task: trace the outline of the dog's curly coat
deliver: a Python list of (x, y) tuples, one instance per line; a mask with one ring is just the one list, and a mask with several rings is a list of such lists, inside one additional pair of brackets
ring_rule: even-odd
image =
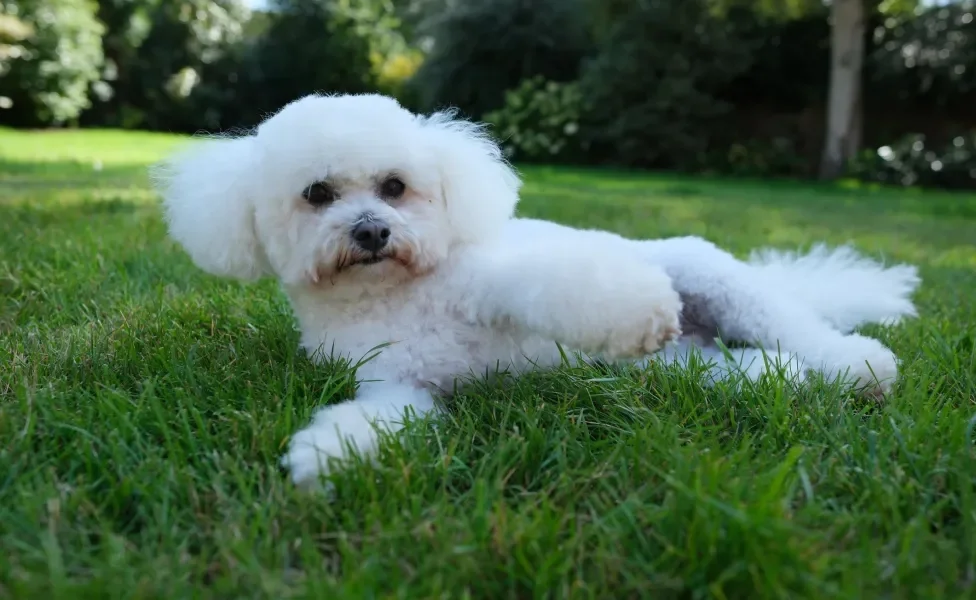
[[(375, 95), (313, 96), (292, 102), (247, 135), (209, 139), (156, 167), (153, 175), (162, 196), (170, 232), (202, 269), (216, 275), (250, 280), (275, 276), (292, 302), (302, 332), (302, 345), (317, 360), (340, 355), (355, 361), (388, 344), (358, 369), (359, 390), (353, 400), (319, 409), (310, 425), (295, 435), (283, 460), (297, 483), (311, 483), (330, 468), (328, 458), (343, 458), (350, 443), (368, 455), (377, 445), (376, 424), (397, 432), (409, 407), (416, 416), (436, 411), (435, 396), (452, 389), (456, 378), (504, 367), (515, 370), (551, 366), (560, 361), (558, 344), (591, 357), (684, 362), (693, 348), (701, 352), (716, 378), (738, 369), (755, 379), (768, 368), (761, 349), (801, 380), (811, 368), (828, 376), (842, 376), (872, 392), (885, 391), (897, 374), (896, 356), (876, 340), (849, 332), (860, 323), (893, 321), (916, 314), (910, 298), (919, 281), (914, 266), (885, 267), (850, 250), (818, 248), (804, 256), (765, 251), (744, 262), (696, 237), (638, 242), (603, 231), (576, 230), (549, 222), (513, 218), (521, 182), (484, 130), (447, 112), (417, 117), (386, 97)], [(714, 341), (718, 338), (753, 344), (725, 356)]]

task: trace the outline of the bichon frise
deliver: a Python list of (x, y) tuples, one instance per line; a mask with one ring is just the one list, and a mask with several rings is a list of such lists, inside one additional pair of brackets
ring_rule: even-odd
[[(294, 436), (284, 460), (295, 483), (312, 483), (353, 445), (366, 456), (377, 447), (377, 427), (398, 432), (408, 412), (420, 417), (437, 410), (436, 398), (452, 389), (456, 378), (504, 369), (544, 368), (561, 362), (560, 345), (586, 357), (683, 362), (694, 348), (709, 363), (716, 378), (737, 370), (754, 379), (776, 363), (802, 379), (809, 370), (848, 379), (873, 392), (887, 389), (897, 372), (896, 357), (878, 341), (849, 332), (861, 323), (891, 321), (916, 314), (910, 297), (919, 281), (913, 266), (886, 268), (847, 249), (817, 249), (803, 256), (767, 251), (743, 262), (700, 238), (632, 241), (608, 232), (579, 230), (543, 221), (514, 218), (521, 181), (479, 125), (456, 119), (450, 111), (419, 117), (380, 95), (314, 96), (292, 102), (245, 136), (209, 139), (157, 167), (153, 175), (163, 198), (170, 233), (203, 271), (246, 280), (275, 276), (292, 303), (300, 327), (302, 347), (316, 360), (342, 356), (355, 362), (383, 347), (357, 370), (358, 390), (353, 400), (318, 409), (311, 424)], [(715, 339), (753, 344), (753, 348), (720, 351)]]

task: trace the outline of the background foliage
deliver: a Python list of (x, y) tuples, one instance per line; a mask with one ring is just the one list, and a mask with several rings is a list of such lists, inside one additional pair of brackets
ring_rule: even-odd
[(446, 3), (446, 9), (432, 14), (422, 22), (419, 32), (432, 44), (430, 52), (414, 79), (422, 105), (429, 108), (445, 105), (455, 106), (469, 116), (478, 117), (502, 104), (506, 90), (516, 88), (522, 81), (537, 76), (559, 82), (575, 80), (581, 62), (590, 47), (582, 0), (486, 0), (475, 2), (456, 1)]
[(0, 93), (4, 118), (24, 125), (59, 124), (76, 119), (83, 109), (90, 107), (89, 86), (98, 80), (100, 68), (103, 62), (103, 52), (100, 38), (105, 29), (96, 17), (96, 6), (88, 0), (2, 0), (0, 4)]
[[(813, 176), (823, 143), (830, 45), (828, 7), (820, 0), (397, 0), (273, 0), (267, 11), (250, 11), (243, 0), (0, 0), (0, 123), (22, 127), (80, 125), (187, 132), (249, 127), (294, 98), (313, 92), (381, 92), (396, 95), (407, 108), (424, 111), (455, 105), (468, 117), (491, 121), (510, 154), (519, 161), (584, 163), (766, 176)], [(957, 0), (937, 5), (909, 0), (867, 0), (870, 10), (865, 36), (867, 59), (863, 75), (864, 153), (851, 166), (851, 174), (871, 180), (976, 188), (976, 161), (966, 149), (976, 127), (976, 0)], [(908, 159), (921, 140), (920, 159)]]
[(710, 15), (708, 0), (651, 0), (646, 2), (635, 2), (622, 9), (610, 4), (603, 7), (614, 12), (602, 20), (609, 25), (593, 56), (586, 61), (580, 81), (581, 93), (584, 99), (583, 136), (602, 160), (620, 165), (674, 168), (693, 168), (702, 163), (722, 120), (734, 108), (719, 96), (722, 88), (746, 70), (752, 59), (751, 47), (735, 28), (734, 21)]

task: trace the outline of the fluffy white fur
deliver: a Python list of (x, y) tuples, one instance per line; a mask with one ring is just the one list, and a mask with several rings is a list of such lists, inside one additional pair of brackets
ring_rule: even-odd
[[(702, 352), (716, 378), (739, 370), (756, 379), (769, 368), (764, 353), (800, 379), (810, 370), (841, 377), (872, 392), (884, 391), (898, 374), (896, 357), (878, 341), (849, 332), (860, 323), (893, 321), (916, 314), (910, 298), (919, 281), (913, 266), (887, 268), (846, 248), (797, 255), (764, 251), (743, 262), (702, 239), (630, 240), (608, 232), (578, 230), (548, 222), (514, 218), (521, 182), (489, 137), (476, 125), (455, 119), (450, 112), (416, 117), (385, 96), (307, 96), (288, 105), (246, 136), (209, 139), (159, 166), (155, 172), (171, 234), (202, 269), (219, 276), (249, 279), (276, 277), (290, 299), (302, 332), (302, 345), (317, 361), (340, 355), (356, 362), (384, 346), (356, 372), (360, 385), (354, 400), (318, 409), (312, 422), (294, 436), (284, 460), (297, 484), (314, 482), (353, 447), (368, 455), (376, 449), (378, 428), (398, 432), (408, 414), (424, 416), (437, 410), (436, 398), (451, 391), (456, 378), (504, 369), (546, 368), (560, 362), (558, 344), (589, 357), (685, 362), (692, 351)], [(352, 235), (362, 223), (381, 223), (388, 243), (380, 249), (365, 249)], [(303, 193), (318, 182), (336, 193), (333, 201), (312, 206)], [(741, 341), (754, 346), (724, 355), (714, 340)], [(405, 184), (401, 195), (387, 193), (393, 179)]]

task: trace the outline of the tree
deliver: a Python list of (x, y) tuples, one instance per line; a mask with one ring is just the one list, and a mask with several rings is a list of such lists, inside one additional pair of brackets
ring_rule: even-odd
[(200, 114), (188, 98), (203, 81), (202, 72), (210, 65), (219, 60), (244, 38), (244, 27), (250, 16), (245, 0), (100, 0), (98, 16), (107, 28), (102, 42), (106, 58), (105, 69), (93, 89), (98, 100), (83, 116), (85, 125), (103, 125), (170, 130), (194, 130), (201, 125)]
[(198, 124), (197, 108), (189, 99), (194, 90), (203, 80), (201, 73), (207, 66), (216, 62), (243, 39), (244, 25), (251, 14), (244, 0), (163, 0), (149, 13), (150, 31), (139, 47), (136, 63), (123, 84), (125, 96), (143, 114), (139, 126), (155, 129), (193, 130)]
[(820, 168), (820, 178), (828, 180), (835, 179), (843, 174), (849, 162), (861, 149), (863, 128), (863, 76), (866, 43), (865, 26), (868, 17), (877, 13), (887, 16), (905, 15), (917, 11), (920, 5), (919, 0), (830, 0), (831, 48), (830, 80), (828, 90), (826, 134)]
[(375, 91), (374, 75), (371, 69), (369, 41), (360, 35), (357, 22), (348, 13), (350, 8), (362, 8), (362, 3), (351, 3), (346, 0), (272, 0), (269, 11), (263, 16), (256, 38), (246, 39), (216, 61), (205, 65), (200, 75), (201, 80), (188, 98), (200, 127), (206, 129), (245, 129), (255, 126), (288, 103), (308, 94), (319, 93), (359, 93)]
[(267, 114), (278, 110), (285, 104), (310, 93), (362, 93), (376, 90), (371, 68), (369, 40), (359, 35), (358, 24), (343, 11), (341, 3), (334, 0), (274, 0), (267, 29), (252, 50), (246, 76), (251, 86), (252, 104), (262, 112), (254, 112), (244, 120), (255, 125)]
[(99, 0), (97, 17), (105, 27), (102, 43), (105, 62), (101, 77), (93, 86), (94, 101), (92, 107), (82, 115), (82, 124), (123, 126), (128, 124), (126, 116), (142, 112), (133, 110), (131, 100), (127, 95), (129, 83), (140, 62), (140, 49), (151, 29), (151, 13), (159, 5), (159, 0)]
[(33, 28), (22, 20), (13, 15), (0, 13), (0, 78), (9, 70), (12, 62), (21, 57), (26, 51), (24, 44), (33, 34)]
[(863, 0), (832, 0), (830, 17), (831, 21), (831, 59), (827, 106), (826, 135), (820, 167), (821, 179), (834, 179), (842, 175), (849, 160), (860, 150), (862, 133), (862, 74), (865, 50), (865, 26), (866, 12)]
[(89, 85), (98, 79), (103, 59), (101, 44), (102, 26), (96, 18), (96, 6), (88, 0), (0, 0), (0, 16), (6, 24), (2, 47), (6, 49), (0, 72), (0, 88), (4, 89), (3, 113), (5, 122), (22, 126), (59, 125), (74, 120), (89, 104)]

